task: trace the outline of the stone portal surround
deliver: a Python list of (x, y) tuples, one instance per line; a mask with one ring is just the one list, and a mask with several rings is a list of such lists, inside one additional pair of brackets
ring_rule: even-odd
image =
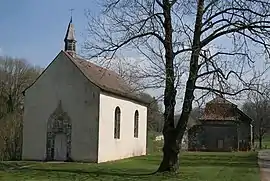
[(46, 154), (46, 161), (50, 161), (54, 160), (54, 151), (55, 141), (55, 137), (57, 133), (63, 133), (66, 135), (67, 139), (67, 154), (66, 156), (67, 160), (65, 161), (71, 161), (71, 142), (72, 124), (70, 118), (67, 113), (63, 111), (62, 104), (61, 100), (60, 100), (57, 107), (53, 113), (50, 116), (47, 123), (47, 135)]

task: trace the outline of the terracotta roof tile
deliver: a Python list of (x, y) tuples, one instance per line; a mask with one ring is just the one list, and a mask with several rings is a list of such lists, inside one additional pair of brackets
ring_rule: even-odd
[[(103, 68), (82, 58), (78, 57), (74, 57), (64, 51), (62, 51), (56, 56), (58, 56), (62, 53), (64, 53), (78, 68), (88, 80), (105, 92), (111, 93), (118, 96), (129, 99), (147, 106), (151, 103), (141, 98), (140, 94), (136, 94), (130, 86), (115, 72), (108, 69)], [(39, 78), (48, 68), (51, 64), (39, 75), (39, 76), (34, 82), (25, 89), (22, 93), (25, 94), (25, 91), (33, 85)]]
[(210, 120), (221, 121), (236, 120), (237, 120), (237, 117), (235, 116), (224, 116), (212, 114), (207, 114), (209, 115), (205, 115), (199, 119), (202, 120)]
[(222, 103), (226, 104), (235, 105), (233, 103), (229, 101), (222, 97), (218, 96), (217, 97), (207, 103), (208, 104), (222, 104)]
[(237, 119), (237, 115), (235, 113), (235, 108), (237, 108), (234, 104), (222, 97), (218, 96), (217, 97), (207, 103), (205, 108), (204, 111), (203, 116), (199, 119), (204, 120), (213, 120), (220, 121), (235, 120)]
[(99, 66), (89, 61), (79, 57), (73, 57), (69, 55), (69, 54), (65, 52), (65, 53), (76, 65), (82, 72), (90, 82), (91, 82), (97, 86), (102, 90), (111, 93), (115, 94), (119, 96), (123, 97), (145, 104), (150, 104), (145, 100), (141, 99), (139, 95), (134, 92), (131, 86), (126, 83), (117, 73), (113, 71)]
[(219, 122), (226, 121), (234, 121), (239, 120), (251, 122), (253, 120), (249, 117), (238, 108), (236, 104), (234, 104), (231, 102), (222, 97), (217, 97), (215, 98), (207, 103), (206, 102), (206, 106), (204, 109), (203, 115), (201, 116), (199, 120), (203, 122), (204, 121), (215, 121)]

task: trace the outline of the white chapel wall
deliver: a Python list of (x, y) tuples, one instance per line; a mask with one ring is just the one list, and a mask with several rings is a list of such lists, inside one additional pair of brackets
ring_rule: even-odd
[[(99, 137), (99, 143), (98, 158), (98, 162), (102, 162), (120, 159), (136, 156), (145, 155), (146, 153), (146, 142), (147, 120), (147, 109), (146, 107), (130, 101), (116, 97), (106, 93), (101, 92), (100, 97), (100, 110)], [(114, 119), (115, 109), (117, 106), (121, 108), (120, 131), (120, 139), (114, 139)], [(137, 109), (139, 113), (139, 134), (138, 138), (134, 138), (134, 114)]]
[(71, 155), (72, 159), (79, 161), (97, 161), (97, 144), (99, 108), (99, 89), (92, 85), (74, 65), (62, 52), (60, 54), (47, 70), (31, 88), (26, 91), (25, 102), (24, 122), (23, 141), (23, 159), (28, 160), (44, 160), (46, 157), (46, 139), (47, 121), (56, 108), (60, 100), (62, 100), (62, 106), (64, 111), (68, 113), (72, 122), (72, 132)]

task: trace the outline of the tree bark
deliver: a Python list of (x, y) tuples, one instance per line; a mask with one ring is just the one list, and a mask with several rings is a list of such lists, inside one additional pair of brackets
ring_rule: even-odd
[(180, 144), (178, 142), (176, 138), (175, 140), (175, 131), (174, 130), (170, 131), (164, 132), (164, 140), (163, 155), (163, 159), (158, 170), (158, 172), (177, 172), (179, 169), (179, 161), (178, 156), (180, 148), (179, 147)]
[(259, 149), (262, 149), (262, 135), (259, 135)]
[(194, 99), (194, 95), (195, 85), (198, 73), (199, 68), (198, 64), (200, 51), (201, 51), (201, 37), (202, 21), (204, 6), (204, 0), (198, 0), (197, 5), (197, 9), (195, 25), (195, 29), (193, 37), (192, 50), (190, 62), (189, 76), (187, 82), (185, 92), (184, 100), (182, 108), (182, 113), (178, 121), (178, 123), (175, 130), (179, 130), (177, 137), (177, 139), (182, 140), (183, 135), (186, 128), (187, 123), (190, 113), (192, 109), (192, 103)]
[(176, 90), (174, 85), (175, 81), (173, 62), (174, 59), (172, 43), (172, 34), (173, 28), (172, 30), (171, 13), (171, 5), (169, 0), (163, 0), (164, 27), (165, 33), (165, 38), (164, 45), (165, 49), (166, 69), (166, 83), (165, 81), (166, 87), (164, 93), (164, 104), (165, 108), (164, 115), (164, 121), (163, 134), (164, 138), (163, 153), (163, 159), (157, 172), (173, 171), (174, 172), (179, 169), (178, 156), (179, 150), (180, 150), (178, 141), (176, 139), (176, 133), (174, 123), (174, 116), (175, 104)]
[(179, 119), (176, 129), (179, 130), (178, 139), (182, 139), (184, 131), (185, 131), (187, 123), (190, 113), (192, 109), (192, 103), (194, 99), (194, 95), (195, 85), (198, 73), (199, 66), (198, 68), (199, 55), (201, 50), (201, 43), (200, 38), (201, 34), (202, 22), (203, 11), (204, 5), (204, 0), (200, 0), (198, 1), (196, 19), (195, 25), (195, 29), (193, 37), (192, 52), (190, 62), (190, 66), (189, 75), (186, 86), (184, 100), (183, 104), (182, 113)]
[[(165, 119), (165, 123), (163, 131), (164, 139), (163, 155), (163, 159), (159, 168), (158, 172), (179, 172), (179, 160), (178, 156), (180, 151), (180, 146), (186, 127), (187, 123), (192, 107), (192, 103), (194, 98), (193, 94), (195, 89), (195, 84), (198, 72), (198, 65), (199, 55), (201, 48), (200, 41), (202, 22), (203, 10), (204, 4), (204, 0), (199, 0), (198, 5), (195, 26), (190, 64), (189, 76), (186, 87), (184, 101), (181, 115), (176, 127), (176, 129), (174, 125), (174, 116), (175, 100), (176, 92), (174, 86), (174, 77), (172, 82), (171, 78), (174, 74), (173, 69), (173, 64), (172, 41), (171, 37), (172, 33), (171, 20), (170, 10), (164, 10), (165, 24), (165, 29), (166, 35), (165, 39), (166, 61), (166, 86), (164, 99), (165, 111), (164, 115)], [(166, 5), (165, 1), (163, 5)]]

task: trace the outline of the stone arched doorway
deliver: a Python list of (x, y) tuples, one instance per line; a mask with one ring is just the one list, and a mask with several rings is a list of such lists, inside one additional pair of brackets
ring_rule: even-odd
[(64, 161), (70, 161), (71, 159), (71, 142), (72, 124), (70, 119), (67, 113), (63, 111), (61, 102), (60, 100), (56, 109), (51, 115), (47, 123), (47, 134), (46, 155), (46, 160), (49, 161), (55, 160)]

